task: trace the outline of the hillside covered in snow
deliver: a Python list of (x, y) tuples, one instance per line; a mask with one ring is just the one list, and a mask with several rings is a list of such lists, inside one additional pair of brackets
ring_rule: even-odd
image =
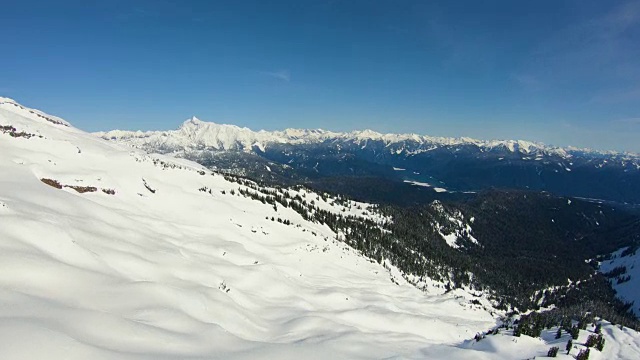
[(606, 259), (601, 262), (600, 270), (610, 281), (618, 296), (627, 302), (632, 303), (631, 310), (638, 316), (640, 316), (640, 255), (638, 252), (638, 247), (628, 247), (619, 250), (612, 254)]
[[(342, 241), (345, 235), (324, 224), (302, 216), (293, 206), (313, 201), (316, 213), (349, 215), (352, 221), (362, 221), (384, 229), (389, 220), (375, 205), (342, 199), (304, 189), (270, 189), (274, 196), (286, 196), (291, 206), (280, 206), (257, 194), (249, 182), (215, 173), (192, 161), (138, 151), (83, 132), (63, 120), (23, 106), (11, 100), (0, 97), (0, 357), (8, 359), (324, 359), (423, 358), (438, 359), (510, 359), (543, 356), (553, 344), (566, 344), (566, 338), (512, 336), (513, 327), (476, 341), (474, 336), (500, 325), (503, 314), (482, 292), (462, 288), (446, 291), (443, 282), (426, 279), (419, 290), (397, 268), (386, 262), (378, 263)], [(640, 355), (640, 335), (635, 331), (603, 322), (603, 335), (607, 344), (603, 351), (593, 350), (591, 359), (637, 359)], [(461, 216), (453, 218), (461, 229), (436, 229), (447, 237), (451, 232), (474, 240)], [(591, 329), (584, 328), (577, 342), (584, 342)], [(585, 346), (576, 343), (572, 356)], [(453, 237), (450, 246), (459, 246)]]

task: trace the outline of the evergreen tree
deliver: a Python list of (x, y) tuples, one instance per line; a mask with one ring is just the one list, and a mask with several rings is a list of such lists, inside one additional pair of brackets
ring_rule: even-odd
[(551, 347), (548, 351), (547, 357), (556, 357), (559, 349), (558, 347)]
[(562, 335), (562, 330), (561, 328), (557, 328), (559, 329), (557, 330), (555, 338), (558, 339), (560, 339)]
[(567, 355), (569, 354), (573, 345), (572, 340), (573, 339), (569, 339), (566, 346)]
[(581, 350), (576, 357), (576, 360), (587, 360), (589, 359), (590, 349), (586, 348), (588, 349)]
[(571, 335), (574, 340), (578, 339), (580, 328), (577, 326), (573, 326), (571, 329)]

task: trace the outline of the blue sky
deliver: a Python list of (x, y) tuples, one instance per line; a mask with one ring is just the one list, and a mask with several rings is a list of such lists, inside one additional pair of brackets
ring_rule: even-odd
[(88, 6), (86, 1), (22, 1), (0, 2), (0, 94), (60, 116), (87, 131), (114, 129), (172, 129), (193, 114), (204, 120), (262, 129), (280, 129), (288, 127), (321, 128), (339, 131), (368, 128), (383, 132), (412, 132), (437, 136), (469, 136), (483, 139), (502, 138), (526, 139), (553, 144), (640, 152), (640, 0), (616, 1), (356, 1), (324, 0), (270, 1), (105, 1)]

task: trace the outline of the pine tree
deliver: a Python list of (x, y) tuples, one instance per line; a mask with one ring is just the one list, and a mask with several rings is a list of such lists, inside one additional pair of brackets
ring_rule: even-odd
[(558, 347), (551, 347), (548, 351), (547, 357), (556, 357), (559, 349)]
[(560, 339), (562, 335), (562, 330), (561, 328), (557, 328), (559, 329), (557, 330), (555, 338), (558, 339)]
[(581, 318), (579, 321), (577, 326), (579, 329), (586, 330), (586, 322), (584, 318)]
[(571, 330), (571, 335), (574, 340), (578, 339), (580, 328), (577, 326), (573, 326)]
[(589, 359), (590, 349), (586, 348), (588, 349), (581, 350), (576, 357), (576, 360), (587, 360)]
[(598, 335), (589, 335), (585, 343), (585, 346), (589, 348), (595, 346), (599, 340), (598, 337)]
[(569, 354), (573, 345), (572, 340), (573, 339), (569, 339), (566, 346), (567, 355)]

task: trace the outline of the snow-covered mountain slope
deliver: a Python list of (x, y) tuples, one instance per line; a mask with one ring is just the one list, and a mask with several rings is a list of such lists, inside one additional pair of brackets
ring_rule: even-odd
[(624, 248), (612, 254), (610, 259), (603, 261), (600, 265), (600, 271), (608, 277), (619, 298), (626, 302), (633, 302), (631, 309), (636, 316), (640, 316), (640, 254), (637, 248), (633, 249), (629, 248)]
[[(158, 155), (153, 156), (96, 138), (53, 117), (23, 107), (10, 100), (0, 99), (0, 356), (5, 359), (273, 359), (356, 359), (360, 358), (509, 359), (535, 356), (547, 351), (549, 343), (524, 337), (516, 342), (510, 336), (474, 347), (469, 341), (476, 333), (494, 326), (497, 320), (480, 306), (471, 305), (469, 299), (480, 299), (460, 289), (443, 294), (435, 290), (425, 293), (406, 283), (393, 267), (390, 272), (341, 243), (327, 226), (306, 221), (290, 208), (272, 206), (238, 195), (239, 185), (192, 162)], [(640, 357), (640, 335), (628, 329), (621, 332), (607, 325), (607, 340), (613, 352), (616, 358), (633, 359)], [(353, 214), (383, 221), (368, 204), (358, 204)], [(344, 211), (328, 200), (321, 205), (327, 210)], [(273, 221), (269, 217), (289, 219), (291, 225)]]
[[(512, 359), (528, 359), (547, 358), (549, 349), (556, 346), (558, 350), (556, 358), (561, 359), (575, 359), (580, 352), (588, 349), (585, 345), (589, 336), (596, 335), (595, 326), (589, 325), (585, 329), (580, 331), (577, 339), (573, 339), (567, 331), (561, 330), (561, 336), (557, 338), (558, 326), (542, 330), (540, 338), (535, 338), (527, 336), (513, 337), (513, 330), (502, 330), (481, 335), (479, 341), (472, 339), (463, 343), (461, 347), (469, 350), (468, 359), (478, 359), (486, 353), (496, 352), (496, 358), (501, 358), (501, 355), (508, 352)], [(625, 359), (635, 358), (640, 350), (638, 342), (635, 340), (636, 332), (632, 330), (615, 326), (607, 321), (600, 322), (602, 335), (605, 340), (605, 345), (601, 352), (591, 347), (588, 359), (594, 360)], [(572, 338), (572, 346), (567, 350), (567, 343)]]
[(254, 147), (263, 150), (271, 144), (315, 144), (327, 141), (343, 141), (354, 142), (366, 148), (368, 141), (381, 141), (389, 146), (393, 144), (410, 143), (414, 146), (405, 146), (393, 150), (399, 154), (412, 155), (430, 151), (442, 146), (473, 146), (486, 151), (497, 149), (525, 155), (548, 154), (568, 158), (574, 153), (595, 153), (603, 155), (624, 155), (629, 158), (637, 158), (636, 154), (618, 154), (614, 152), (598, 152), (586, 149), (552, 147), (539, 143), (522, 140), (495, 140), (485, 141), (465, 137), (457, 138), (436, 137), (413, 134), (383, 134), (370, 130), (357, 131), (342, 133), (322, 130), (294, 129), (287, 129), (283, 131), (254, 131), (236, 126), (202, 121), (194, 117), (185, 121), (177, 130), (144, 132), (116, 130), (94, 133), (105, 139), (122, 142), (140, 148), (168, 152), (203, 149), (251, 151)]

